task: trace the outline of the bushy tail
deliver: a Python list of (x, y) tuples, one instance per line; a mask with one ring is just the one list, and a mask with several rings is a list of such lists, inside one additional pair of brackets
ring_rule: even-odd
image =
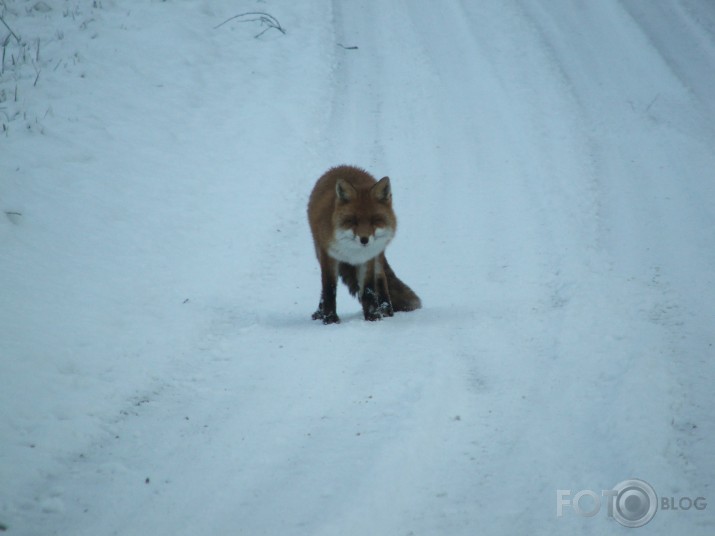
[[(389, 265), (386, 259), (384, 259), (384, 271), (386, 276), (389, 295), (392, 305), (394, 311), (412, 311), (421, 308), (421, 300), (412, 289), (399, 279)], [(357, 296), (359, 292), (359, 285), (357, 279), (357, 273), (355, 267), (345, 263), (339, 263), (339, 275), (348, 288), (351, 295)]]
[(394, 311), (412, 311), (421, 308), (422, 304), (420, 299), (413, 290), (399, 279), (389, 265), (385, 257), (384, 264), (384, 270), (387, 280), (390, 297)]

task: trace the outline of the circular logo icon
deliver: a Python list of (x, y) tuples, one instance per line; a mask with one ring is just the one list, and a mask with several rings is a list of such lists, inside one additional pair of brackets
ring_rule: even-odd
[(654, 488), (645, 481), (637, 479), (630, 479), (618, 483), (613, 489), (616, 493), (613, 506), (613, 517), (622, 525), (626, 527), (635, 528), (643, 526), (653, 519), (657, 510), (657, 497)]

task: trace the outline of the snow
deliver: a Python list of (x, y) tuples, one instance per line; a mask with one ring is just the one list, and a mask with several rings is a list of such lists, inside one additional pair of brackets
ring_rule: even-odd
[[(21, 41), (0, 25), (5, 54), (0, 85), (0, 531), (9, 534), (244, 534), (249, 535), (602, 534), (624, 529), (602, 509), (595, 517), (555, 516), (557, 489), (606, 491), (627, 478), (643, 478), (663, 497), (713, 497), (715, 420), (713, 416), (715, 259), (715, 7), (707, 0), (660, 2), (485, 1), (481, 2), (254, 1), (200, 0), (153, 2), (3, 0), (0, 15)], [(373, 323), (363, 322), (359, 304), (342, 288), (338, 296), (339, 326), (311, 321), (321, 287), (305, 213), (309, 191), (325, 169), (343, 163), (360, 165), (377, 176), (390, 175), (400, 229), (386, 252), (396, 273), (422, 297), (424, 309)], [(703, 510), (659, 511), (642, 533), (710, 535), (715, 529), (712, 505)], [(287, 30), (285, 34), (243, 17), (216, 27), (235, 14), (269, 12)]]

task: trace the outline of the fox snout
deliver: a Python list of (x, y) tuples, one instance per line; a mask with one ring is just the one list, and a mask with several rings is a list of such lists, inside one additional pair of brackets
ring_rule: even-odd
[(362, 245), (367, 245), (369, 241), (369, 236), (361, 236), (359, 240)]

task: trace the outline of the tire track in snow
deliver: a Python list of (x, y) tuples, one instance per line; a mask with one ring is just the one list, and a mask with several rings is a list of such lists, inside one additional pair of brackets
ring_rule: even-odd
[[(348, 5), (339, 0), (333, 0), (332, 5), (333, 24), (335, 29), (335, 46), (337, 51), (334, 69), (333, 90), (330, 125), (328, 135), (330, 141), (328, 151), (331, 155), (332, 165), (354, 164), (380, 174), (379, 168), (384, 165), (384, 153), (381, 143), (381, 126), (382, 101), (380, 92), (382, 64), (376, 38), (377, 22), (380, 18), (380, 9), (372, 2), (361, 1), (356, 5)], [(375, 25), (356, 25), (352, 15), (345, 16), (346, 9), (354, 13), (355, 7), (361, 16), (376, 21)], [(343, 48), (356, 45), (357, 49)]]
[[(421, 461), (408, 479), (426, 492), (405, 513), (404, 523), (457, 533), (468, 531), (470, 523), (486, 522), (487, 511), (500, 523), (515, 521), (506, 497), (532, 493), (530, 478), (519, 484), (525, 468), (539, 463), (523, 440), (525, 428), (534, 432), (542, 420), (529, 407), (545, 400), (538, 396), (544, 377), (528, 377), (533, 368), (553, 376), (548, 385), (561, 385), (563, 376), (554, 373), (552, 332), (547, 330), (540, 366), (528, 365), (521, 374), (518, 369), (545, 337), (539, 326), (519, 312), (518, 290), (529, 292), (529, 301), (540, 307), (539, 301), (561, 303), (569, 297), (536, 282), (558, 279), (561, 264), (545, 256), (555, 248), (562, 217), (547, 217), (551, 199), (530, 182), (540, 174), (528, 171), (529, 161), (513, 156), (530, 140), (521, 133), (524, 118), (510, 109), (514, 104), (495, 91), (488, 50), (477, 47), (469, 26), (475, 22), (453, 5), (403, 6), (409, 14), (390, 7), (369, 19), (380, 41), (385, 107), (380, 121), (417, 125), (395, 140), (384, 140), (387, 160), (407, 178), (414, 178), (413, 193), (430, 200), (420, 204), (427, 213), (418, 224), (418, 235), (432, 250), (431, 258), (417, 261), (438, 273), (444, 268), (431, 259), (449, 259), (451, 286), (435, 278), (440, 293), (432, 296), (432, 311), (420, 312), (425, 333), (436, 333), (450, 321), (443, 350), (430, 356), (436, 363), (429, 378), (419, 379), (421, 396), (413, 402), (417, 417), (413, 426), (384, 447), (384, 476), (368, 488), (379, 489), (389, 480), (405, 480), (405, 467), (394, 453), (412, 448)], [(503, 281), (490, 289), (473, 280), (474, 260), (479, 270), (485, 262)], [(483, 238), (468, 235), (465, 223), (493, 238), (491, 244), (485, 243), (481, 260), (463, 249), (472, 239), (481, 247)], [(413, 76), (429, 85), (418, 102), (408, 100), (412, 88), (403, 84)], [(526, 529), (551, 510), (522, 512), (520, 524)], [(363, 67), (358, 76), (374, 80), (375, 70)], [(487, 197), (469, 207), (449, 200), (456, 198), (472, 201)], [(530, 227), (516, 229), (508, 224), (526, 219)], [(506, 162), (511, 175), (493, 176)], [(410, 73), (411, 68), (430, 68), (428, 75)], [(555, 392), (554, 411), (566, 395)], [(355, 11), (349, 21), (366, 24)], [(416, 431), (429, 427), (430, 441)], [(485, 301), (479, 290), (489, 296), (488, 305), (474, 305)], [(364, 495), (357, 496), (359, 505), (370, 502)], [(504, 278), (505, 266), (517, 272)], [(507, 293), (507, 304), (500, 303), (499, 294)], [(560, 459), (545, 464), (553, 471)], [(537, 491), (552, 493), (551, 488), (541, 486)], [(385, 21), (391, 21), (389, 33), (385, 31)], [(495, 496), (494, 488), (507, 482)], [(522, 104), (519, 109), (528, 112), (530, 106)], [(515, 312), (520, 320), (511, 326)], [(454, 421), (447, 425), (450, 410)], [(405, 138), (413, 144), (405, 149)], [(396, 354), (406, 351), (397, 345)], [(557, 319), (567, 314), (563, 308)], [(348, 510), (348, 520), (356, 516)], [(446, 228), (452, 234), (441, 236)]]
[[(612, 147), (603, 141), (605, 124), (631, 126), (607, 108), (593, 108), (600, 87), (615, 88), (608, 68), (603, 69), (587, 48), (600, 41), (598, 35), (579, 36), (586, 26), (593, 34), (615, 25), (625, 50), (638, 57), (643, 44), (632, 38), (622, 12), (593, 5), (590, 17), (574, 6), (535, 7), (545, 13), (537, 16), (515, 3), (500, 3), (498, 10), (493, 6), (413, 5), (412, 17), (439, 82), (432, 91), (440, 96), (432, 113), (422, 118), (434, 146), (423, 136), (415, 165), (403, 158), (401, 168), (417, 168), (421, 187), (437, 208), (424, 223), (422, 235), (440, 252), (430, 258), (450, 260), (450, 277), (465, 284), (453, 286), (464, 296), (492, 306), (497, 313), (486, 313), (478, 325), (503, 334), (487, 345), (479, 334), (462, 335), (449, 341), (456, 354), (501, 356), (511, 364), (512, 386), (520, 389), (536, 410), (521, 410), (524, 437), (540, 437), (549, 448), (536, 458), (517, 432), (501, 429), (498, 435), (483, 429), (489, 438), (514, 439), (511, 459), (494, 451), (488, 466), (508, 475), (522, 467), (544, 467), (537, 482), (550, 482), (538, 490), (547, 495), (564, 482), (608, 486), (634, 472), (659, 476), (665, 488), (683, 480), (676, 463), (663, 470), (658, 450), (640, 454), (644, 445), (668, 446), (673, 432), (660, 419), (673, 405), (670, 346), (680, 330), (664, 330), (639, 308), (672, 300), (629, 273), (620, 263), (637, 255), (614, 255), (612, 244), (629, 220), (613, 216), (614, 180), (629, 181), (629, 176), (609, 177), (613, 170)], [(464, 262), (465, 250), (433, 239), (435, 222), (482, 253), (473, 259), (473, 272), (487, 271), (498, 284), (469, 287), (474, 281)], [(482, 363), (479, 384), (497, 384), (494, 405), (517, 410), (504, 392), (510, 384), (503, 371)], [(503, 496), (521, 496), (517, 480), (509, 480), (515, 486)], [(571, 461), (575, 452), (589, 460), (587, 467)], [(538, 375), (531, 380), (518, 374), (519, 366)], [(446, 137), (437, 120), (460, 136)], [(513, 356), (520, 352), (536, 362), (529, 365)], [(590, 89), (582, 83), (586, 74), (594, 74)], [(462, 230), (466, 219), (477, 236)], [(427, 261), (427, 266), (439, 272), (440, 263)], [(514, 301), (498, 302), (498, 291)], [(613, 446), (606, 452), (598, 447), (599, 441)], [(651, 90), (640, 82), (631, 91)], [(638, 199), (638, 192), (628, 192), (627, 201)], [(598, 526), (584, 524), (583, 530), (599, 531)], [(469, 186), (458, 177), (475, 177)], [(532, 511), (524, 516), (537, 518), (542, 512)], [(487, 268), (482, 256), (491, 259), (493, 267)], [(578, 411), (579, 415), (564, 414), (564, 408)], [(464, 104), (457, 110), (448, 108), (451, 103)], [(449, 155), (433, 146), (449, 147)], [(491, 239), (480, 239), (480, 229)], [(391, 68), (388, 53), (383, 61)]]
[[(415, 24), (415, 29), (404, 23), (404, 13), (387, 9), (382, 19), (371, 18), (370, 24), (381, 29), (381, 20), (394, 21), (381, 44), (386, 103), (384, 123), (405, 121), (414, 113), (417, 128), (386, 146), (386, 158), (407, 177), (415, 177), (413, 192), (431, 200), (421, 204), (428, 212), (418, 224), (418, 236), (430, 245), (432, 256), (420, 262), (438, 274), (444, 267), (430, 259), (449, 259), (450, 277), (456, 284), (445, 286), (441, 278), (433, 281), (443, 295), (432, 296), (433, 310), (422, 313), (424, 319), (443, 327), (447, 317), (451, 323), (443, 350), (431, 357), (439, 363), (414, 404), (422, 418), (416, 421), (416, 428), (429, 425), (435, 437), (428, 443), (417, 434), (405, 433), (394, 445), (422, 444), (417, 449), (423, 463), (412, 476), (412, 482), (434, 493), (422, 495), (419, 508), (409, 509), (426, 528), (461, 533), (468, 530), (469, 524), (486, 522), (487, 511), (497, 523), (515, 522), (507, 497), (553, 492), (540, 476), (538, 489), (531, 488), (532, 478), (521, 481), (524, 469), (544, 462), (530, 452), (525, 437), (542, 437), (537, 428), (546, 419), (531, 410), (532, 405), (548, 407), (540, 385), (559, 386), (572, 375), (559, 373), (551, 355), (557, 354), (558, 331), (546, 326), (546, 320), (564, 322), (569, 296), (556, 286), (564, 261), (546, 256), (558, 250), (559, 228), (564, 226), (563, 217), (549, 215), (550, 198), (532, 182), (546, 172), (530, 171), (528, 157), (515, 156), (530, 143), (539, 143), (522, 133), (524, 121), (541, 119), (529, 114), (533, 102), (517, 105), (496, 91), (493, 78), (499, 65), (490, 65), (490, 49), (477, 47), (470, 25), (486, 30), (453, 5), (418, 5), (408, 9), (407, 20)], [(414, 67), (428, 67), (433, 73), (419, 78), (429, 86), (416, 108), (406, 106), (404, 94), (412, 90), (396, 83), (410, 78), (405, 72)], [(551, 510), (521, 512), (520, 526), (528, 530)], [(488, 288), (472, 276), (485, 266), (501, 283)], [(545, 310), (530, 309), (545, 317), (538, 325), (518, 310), (524, 301)], [(431, 414), (445, 419), (451, 408), (458, 433), (426, 418)], [(547, 476), (572, 473), (556, 469), (561, 459), (556, 455), (544, 464)], [(386, 471), (399, 481), (401, 463), (386, 463)], [(554, 413), (566, 395), (552, 388)], [(448, 436), (453, 440), (439, 452), (430, 445)], [(471, 242), (483, 252), (478, 258), (463, 247)], [(524, 359), (539, 359), (539, 365), (523, 365)], [(511, 227), (509, 223), (527, 221), (527, 227)], [(478, 233), (472, 237), (465, 227), (465, 222)], [(471, 201), (470, 205), (453, 202), (455, 198)], [(394, 446), (386, 445), (387, 461)], [(528, 299), (519, 298), (519, 291), (528, 292)], [(543, 376), (529, 377), (534, 368)], [(407, 137), (413, 146), (401, 147)], [(556, 185), (547, 194), (559, 194)], [(444, 238), (444, 228), (452, 233)]]
[[(661, 400), (653, 400), (657, 409), (643, 419), (652, 426), (663, 417), (663, 447), (669, 458), (669, 476), (661, 475), (664, 489), (703, 488), (712, 478), (693, 468), (709, 466), (699, 430), (713, 420), (701, 410), (708, 396), (701, 374), (706, 354), (711, 353), (711, 329), (703, 325), (698, 312), (711, 308), (700, 297), (711, 293), (702, 286), (703, 275), (713, 271), (713, 238), (704, 229), (713, 227), (712, 213), (704, 207), (715, 199), (708, 170), (713, 166), (712, 151), (712, 100), (705, 97), (712, 84), (714, 40), (701, 26), (710, 7), (705, 3), (690, 2), (647, 8), (626, 2), (595, 10), (593, 5), (554, 10), (554, 4), (524, 4), (542, 27), (555, 59), (572, 72), (571, 85), (590, 104), (581, 114), (590, 130), (601, 177), (601, 211), (610, 227), (602, 240), (614, 270), (604, 282), (616, 304), (633, 302), (638, 312), (623, 311), (622, 317), (632, 316), (633, 328), (646, 345), (631, 352), (642, 357), (630, 360)], [(591, 43), (597, 42), (599, 28), (610, 27), (612, 37), (593, 54)], [(579, 35), (566, 40), (572, 28), (579, 27)], [(611, 114), (614, 119), (605, 123), (600, 118)], [(647, 366), (638, 363), (649, 356)]]

